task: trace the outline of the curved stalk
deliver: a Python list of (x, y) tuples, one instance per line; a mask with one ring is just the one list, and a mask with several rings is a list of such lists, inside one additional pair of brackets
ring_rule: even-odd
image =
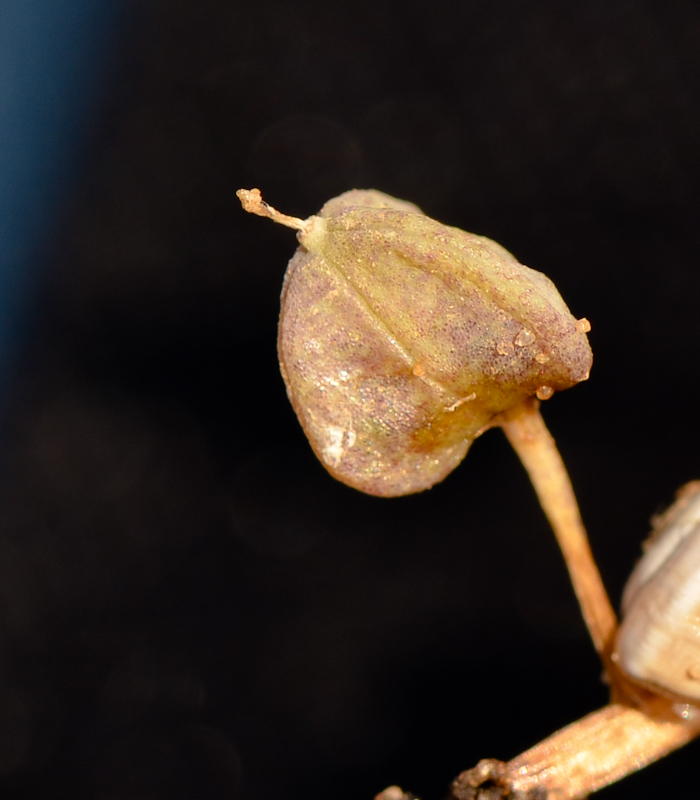
[(610, 678), (614, 672), (610, 661), (617, 624), (617, 620), (592, 554), (571, 483), (565, 466), (553, 438), (546, 427), (539, 410), (539, 402), (533, 397), (496, 417), (495, 424), (501, 427), (523, 464), (531, 480), (543, 509), (553, 529), (563, 554), (582, 613), (595, 647), (601, 658)]

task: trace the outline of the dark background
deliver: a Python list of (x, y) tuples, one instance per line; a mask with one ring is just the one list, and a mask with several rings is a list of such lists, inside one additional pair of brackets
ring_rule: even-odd
[[(218, 799), (366, 800), (392, 782), (429, 800), (441, 799), (452, 777), (484, 757), (509, 758), (606, 701), (606, 693), (556, 546), (517, 458), (496, 430), (476, 442), (464, 464), (440, 486), (420, 496), (391, 500), (366, 497), (333, 481), (315, 460), (288, 404), (275, 353), (279, 289), (296, 243), (292, 232), (242, 213), (234, 190), (258, 185), (271, 204), (304, 217), (347, 188), (373, 187), (414, 202), (438, 220), (492, 237), (554, 280), (575, 315), (590, 318), (595, 362), (590, 381), (546, 403), (543, 411), (569, 467), (605, 582), (616, 604), (652, 515), (670, 502), (678, 485), (700, 476), (698, 468), (698, 187), (700, 177), (700, 8), (692, 2), (449, 1), (435, 3), (194, 0), (144, 0), (127, 7), (105, 68), (102, 93), (86, 125), (82, 159), (56, 205), (59, 221), (41, 242), (40, 279), (2, 421), (0, 560), (0, 792), (4, 798)], [(603, 793), (609, 799), (670, 797), (694, 779), (700, 749), (695, 744)]]

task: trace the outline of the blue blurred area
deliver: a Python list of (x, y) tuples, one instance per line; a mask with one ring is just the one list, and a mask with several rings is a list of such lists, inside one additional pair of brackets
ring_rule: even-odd
[(86, 122), (97, 97), (100, 79), (112, 47), (116, 42), (115, 32), (119, 22), (120, 0), (1, 0), (0, 5), (0, 381), (5, 385), (7, 372), (22, 334), (21, 313), (30, 295), (32, 281), (38, 273), (41, 248), (51, 234), (66, 189), (70, 187), (85, 136)]

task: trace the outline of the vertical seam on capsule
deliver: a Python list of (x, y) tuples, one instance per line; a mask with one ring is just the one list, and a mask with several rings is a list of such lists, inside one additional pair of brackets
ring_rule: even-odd
[(368, 310), (372, 317), (384, 330), (388, 335), (390, 342), (409, 368), (414, 376), (418, 378), (427, 385), (456, 401), (459, 397), (458, 393), (451, 391), (440, 382), (429, 376), (423, 371), (418, 373), (414, 369), (417, 362), (411, 356), (408, 350), (393, 331), (377, 313), (368, 299), (344, 272), (327, 260), (324, 256), (320, 255), (326, 265), (351, 288), (362, 305)]

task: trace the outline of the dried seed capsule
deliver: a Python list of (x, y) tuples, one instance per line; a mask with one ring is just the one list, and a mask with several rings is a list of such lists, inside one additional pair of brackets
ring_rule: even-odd
[(463, 459), (470, 444), (495, 415), (535, 394), (543, 399), (588, 377), (592, 356), (583, 325), (578, 325), (549, 278), (524, 266), (496, 242), (439, 223), (422, 214), (417, 207), (375, 191), (351, 191), (327, 202), (319, 214), (303, 221), (279, 214), (262, 202), (258, 191), (238, 193), (246, 209), (299, 229), (300, 246), (289, 264), (283, 285), (278, 345), (281, 368), (291, 402), (316, 454), (336, 478), (367, 493), (392, 497), (425, 490), (444, 478)]

